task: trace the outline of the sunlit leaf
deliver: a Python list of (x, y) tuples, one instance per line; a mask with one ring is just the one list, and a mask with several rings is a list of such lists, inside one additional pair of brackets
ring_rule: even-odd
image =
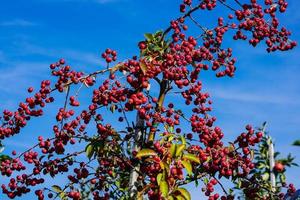
[(197, 163), (200, 164), (200, 159), (196, 156), (192, 154), (185, 154), (184, 153), (183, 158)]
[(140, 62), (140, 67), (143, 73), (146, 74), (147, 70), (147, 66), (145, 62), (143, 61)]
[(179, 144), (181, 145), (177, 145), (176, 150), (175, 156), (178, 157), (179, 157), (185, 148), (185, 144)]
[(160, 172), (157, 176), (156, 180), (157, 180), (158, 185), (160, 185), (160, 183), (163, 177), (163, 174), (161, 173)]
[(148, 33), (144, 34), (144, 36), (148, 41), (152, 41), (154, 37), (153, 36), (151, 33)]
[(192, 166), (190, 162), (186, 160), (182, 161), (182, 164), (187, 171), (187, 172), (190, 176), (192, 173)]
[(172, 157), (175, 157), (176, 151), (176, 147), (177, 145), (173, 143), (170, 148), (170, 153)]
[(57, 185), (53, 185), (52, 188), (53, 191), (57, 193), (61, 193), (62, 191), (61, 187)]
[(179, 191), (184, 198), (186, 200), (191, 200), (191, 196), (189, 192), (187, 192), (189, 191), (184, 188), (179, 188), (175, 190)]
[(154, 156), (158, 154), (153, 150), (151, 149), (143, 149), (139, 151), (136, 156), (138, 158), (149, 156)]
[(186, 144), (186, 140), (184, 136), (182, 135), (180, 136), (182, 144), (186, 145), (184, 144)]
[(119, 63), (118, 64), (111, 68), (110, 69), (110, 73), (113, 74), (120, 69), (123, 65), (124, 64)]
[(165, 181), (161, 181), (160, 185), (159, 186), (160, 191), (163, 197), (167, 197), (169, 192), (169, 187), (167, 182)]

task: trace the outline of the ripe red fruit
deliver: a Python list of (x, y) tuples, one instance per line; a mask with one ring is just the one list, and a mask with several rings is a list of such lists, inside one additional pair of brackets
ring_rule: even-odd
[(62, 66), (63, 65), (65, 64), (65, 60), (64, 59), (60, 59), (59, 62)]
[(34, 89), (32, 88), (34, 87), (29, 87), (28, 90), (29, 93), (32, 93)]
[(279, 172), (279, 173), (284, 171), (284, 169), (285, 169), (283, 164), (279, 162), (276, 162), (274, 167), (274, 171)]
[(17, 154), (15, 150), (13, 150), (12, 153), (12, 155), (16, 156), (15, 155)]
[(143, 41), (141, 43), (140, 41), (138, 45), (141, 50), (143, 50), (147, 48), (147, 44)]

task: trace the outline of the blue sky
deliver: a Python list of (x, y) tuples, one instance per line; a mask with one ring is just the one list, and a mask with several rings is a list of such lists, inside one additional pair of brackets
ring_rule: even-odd
[[(178, 15), (179, 0), (154, 0), (150, 1), (130, 0), (2, 0), (0, 10), (0, 109), (14, 109), (26, 96), (26, 90), (29, 85), (37, 86), (40, 81), (49, 77), (48, 65), (63, 56), (74, 68), (90, 72), (102, 68), (103, 62), (99, 55), (107, 47), (118, 50), (120, 60), (124, 59), (137, 53), (136, 43), (143, 38), (143, 34), (147, 32), (154, 32), (167, 26), (171, 18)], [(204, 89), (210, 93), (214, 102), (214, 114), (218, 119), (217, 124), (222, 127), (228, 140), (232, 139), (238, 135), (248, 123), (258, 126), (267, 120), (269, 131), (276, 141), (276, 150), (280, 151), (285, 155), (290, 152), (300, 160), (300, 149), (290, 145), (296, 138), (300, 139), (300, 86), (299, 71), (300, 61), (299, 47), (292, 51), (281, 53), (267, 54), (261, 45), (254, 49), (244, 42), (229, 43), (233, 47), (234, 55), (238, 58), (236, 76), (232, 79), (227, 78), (216, 79), (212, 73), (203, 73), (201, 78), (204, 83)], [(35, 142), (38, 135), (50, 133), (51, 127), (46, 126), (49, 121), (54, 116), (59, 104), (53, 104), (47, 110), (51, 116), (33, 120), (23, 133), (6, 142), (7, 151), (16, 148), (21, 151), (25, 149)], [(293, 32), (293, 39), (300, 41), (299, 28), (300, 14), (298, 10), (300, 2), (295, 0), (289, 0), (289, 7), (286, 14), (281, 17), (281, 21)], [(298, 177), (300, 177), (300, 168), (295, 168), (288, 171), (288, 180), (295, 183), (300, 188)], [(203, 15), (198, 15), (201, 22), (208, 24), (212, 20)], [(200, 189), (193, 189), (193, 199), (199, 199)], [(6, 197), (0, 195), (0, 199), (6, 199)]]

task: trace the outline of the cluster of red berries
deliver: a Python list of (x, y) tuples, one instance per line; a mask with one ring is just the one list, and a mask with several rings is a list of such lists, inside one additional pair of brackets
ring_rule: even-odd
[[(3, 115), (1, 118), (2, 119), (2, 123), (0, 127), (0, 139), (4, 139), (5, 137), (9, 137), (14, 135), (20, 132), (21, 129), (27, 125), (27, 121), (29, 121), (31, 117), (38, 117), (44, 114), (42, 108), (47, 104), (45, 103), (50, 103), (54, 101), (53, 97), (49, 97), (51, 91), (49, 79), (41, 82), (41, 85), (40, 90), (31, 97), (26, 98), (25, 102), (21, 102), (17, 111), (13, 112), (12, 111), (4, 110)], [(28, 90), (29, 93), (33, 92), (33, 88), (31, 86)]]
[[(254, 145), (260, 142), (263, 132), (255, 132), (251, 126), (246, 126), (246, 131), (239, 136), (232, 145), (225, 146), (222, 141), (224, 134), (220, 128), (215, 126), (216, 118), (209, 115), (212, 102), (209, 98), (209, 94), (202, 91), (202, 82), (198, 81), (201, 70), (211, 69), (216, 72), (217, 77), (227, 76), (234, 77), (236, 59), (232, 57), (232, 48), (222, 48), (225, 35), (230, 29), (237, 29), (234, 39), (247, 39), (247, 33), (252, 33), (252, 38), (248, 41), (254, 46), (265, 40), (269, 51), (293, 49), (296, 43), (288, 39), (291, 33), (284, 28), (279, 28), (279, 22), (275, 15), (279, 6), (279, 12), (284, 12), (288, 4), (283, 0), (276, 1), (266, 0), (264, 7), (253, 0), (249, 4), (245, 4), (238, 10), (228, 16), (228, 20), (236, 19), (237, 23), (226, 23), (222, 17), (218, 18), (217, 26), (211, 29), (203, 28), (203, 34), (198, 38), (186, 34), (188, 27), (185, 22), (185, 18), (191, 17), (191, 13), (198, 9), (212, 10), (217, 4), (217, 0), (204, 0), (193, 6), (192, 0), (184, 0), (180, 7), (180, 11), (187, 14), (176, 20), (171, 21), (169, 29), (159, 36), (164, 44), (164, 36), (170, 32), (172, 40), (168, 44), (167, 48), (158, 46), (158, 50), (149, 53), (152, 43), (148, 41), (141, 41), (138, 45), (142, 53), (140, 58), (134, 57), (118, 64), (110, 70), (109, 77), (100, 84), (98, 88), (94, 89), (90, 105), (76, 116), (74, 110), (68, 110), (66, 105), (81, 106), (76, 95), (66, 98), (65, 107), (59, 109), (56, 115), (57, 124), (53, 126), (54, 137), (45, 139), (40, 136), (36, 147), (39, 151), (32, 149), (20, 155), (27, 164), (32, 166), (32, 172), (27, 175), (23, 174), (11, 179), (7, 186), (2, 185), (2, 191), (10, 198), (14, 198), (30, 192), (30, 187), (45, 183), (41, 176), (49, 174), (52, 178), (61, 173), (68, 173), (68, 179), (72, 184), (72, 188), (66, 189), (66, 194), (70, 199), (78, 200), (82, 198), (79, 189), (85, 178), (93, 185), (92, 194), (95, 200), (114, 198), (111, 188), (107, 187), (109, 180), (113, 182), (119, 181), (120, 188), (128, 188), (128, 182), (126, 172), (131, 170), (135, 165), (139, 165), (141, 174), (138, 178), (141, 183), (145, 185), (149, 183), (149, 189), (145, 191), (150, 199), (163, 199), (157, 183), (157, 175), (163, 171), (162, 161), (167, 158), (172, 159), (169, 151), (173, 141), (162, 142), (155, 140), (151, 142), (140, 141), (158, 154), (141, 163), (136, 157), (137, 151), (123, 153), (124, 143), (134, 137), (134, 130), (140, 128), (133, 125), (122, 130), (123, 136), (110, 124), (105, 122), (99, 110), (103, 107), (109, 107), (113, 113), (116, 109), (121, 116), (118, 122), (123, 122), (125, 118), (135, 111), (146, 126), (141, 132), (155, 134), (164, 129), (161, 137), (166, 137), (171, 134), (175, 136), (183, 135), (196, 145), (187, 144), (185, 151), (193, 155), (202, 162), (191, 164), (192, 171), (204, 172), (211, 176), (217, 174), (219, 178), (246, 177), (254, 167), (251, 158), (251, 150)], [(52, 90), (48, 79), (42, 82), (39, 91), (20, 104), (17, 111), (4, 111), (0, 128), (0, 140), (20, 132), (32, 116), (37, 117), (43, 114), (42, 109), (46, 104), (55, 101), (49, 94), (57, 89), (60, 93), (68, 89), (67, 96), (71, 91), (69, 87), (75, 84), (81, 83), (89, 86), (94, 86), (96, 72), (89, 75), (72, 70), (63, 58), (50, 65), (52, 74), (57, 80)], [(185, 179), (186, 175), (182, 161), (178, 160), (173, 160), (166, 176), (167, 185), (172, 187)], [(78, 142), (84, 141), (93, 146), (93, 153), (94, 157), (89, 155), (90, 162), (80, 162), (77, 156), (85, 151), (67, 154), (67, 145)], [(0, 162), (0, 170), (2, 175), (11, 176), (14, 171), (19, 171), (27, 169), (18, 158)], [(165, 96), (174, 88), (178, 90), (183, 100), (190, 110), (179, 111), (172, 102), (165, 107)], [(215, 179), (211, 179), (204, 188), (205, 195), (211, 200), (220, 199), (219, 193), (214, 194), (214, 186), (219, 182)], [(107, 48), (102, 56), (108, 64), (117, 60), (117, 52)], [(87, 133), (91, 121), (95, 122), (96, 134), (92, 136)], [(149, 89), (154, 79), (161, 86), (158, 92)], [(40, 200), (44, 199), (45, 190), (38, 189), (34, 192)], [(88, 165), (92, 161), (97, 162), (97, 170)], [(289, 194), (296, 191), (292, 184), (289, 188)], [(271, 23), (264, 19), (266, 15), (271, 17)], [(233, 198), (230, 196), (220, 196), (224, 200)], [(124, 77), (117, 77), (119, 72), (123, 72)], [(53, 198), (53, 191), (48, 193), (49, 198)], [(35, 90), (30, 87), (27, 92), (31, 93)], [(184, 122), (188, 124), (184, 130)]]
[(105, 59), (107, 63), (111, 63), (112, 61), (116, 61), (117, 59), (117, 52), (114, 50), (112, 50), (108, 48), (109, 49), (106, 49), (104, 53), (103, 52), (101, 56), (103, 56), (101, 57)]

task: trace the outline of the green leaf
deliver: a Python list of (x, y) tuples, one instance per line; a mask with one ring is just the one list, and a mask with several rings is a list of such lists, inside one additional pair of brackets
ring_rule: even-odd
[(173, 143), (170, 148), (170, 153), (172, 157), (175, 157), (176, 153), (176, 147), (177, 145)]
[(296, 140), (293, 144), (295, 146), (300, 146), (300, 140)]
[(200, 159), (196, 156), (192, 154), (185, 154), (184, 153), (183, 158), (197, 163), (200, 164)]
[(157, 179), (157, 183), (159, 186), (163, 177), (163, 174), (161, 173), (160, 172), (157, 176), (156, 181)]
[(185, 160), (181, 162), (184, 167), (187, 171), (188, 174), (191, 175), (192, 175), (192, 166), (190, 162), (189, 161), (185, 161)]
[(153, 150), (151, 149), (143, 149), (139, 151), (136, 156), (138, 158), (149, 156), (154, 156), (158, 154)]
[(53, 191), (57, 193), (61, 193), (62, 191), (61, 187), (57, 185), (53, 185), (52, 188)]
[(186, 200), (191, 200), (191, 196), (189, 192), (187, 192), (189, 191), (184, 188), (178, 188), (177, 191), (179, 191), (184, 198)]
[(205, 177), (203, 180), (204, 184), (206, 184), (207, 185), (209, 181), (209, 179)]
[(175, 132), (174, 131), (174, 126), (169, 126), (168, 128), (168, 132), (171, 133)]
[(94, 153), (94, 148), (92, 144), (88, 144), (86, 147), (85, 151), (88, 158), (91, 159)]
[(268, 174), (270, 173), (266, 172), (262, 175), (262, 179), (266, 181), (269, 180), (270, 175)]
[(151, 33), (148, 33), (144, 34), (144, 36), (148, 41), (152, 41), (154, 38), (152, 34)]
[(182, 152), (185, 148), (186, 147), (185, 144), (179, 144), (181, 145), (177, 145), (175, 156), (178, 157), (180, 156)]
[(186, 140), (184, 136), (182, 135), (180, 136), (182, 144), (186, 145), (184, 144), (186, 144)]
[(66, 194), (65, 193), (61, 188), (61, 187), (57, 185), (53, 185), (52, 188), (53, 191), (59, 194), (59, 196), (61, 200), (65, 200), (66, 198)]
[(279, 176), (281, 183), (285, 183), (286, 181), (286, 176), (284, 174), (280, 174)]
[(163, 197), (166, 197), (164, 198), (168, 197), (169, 189), (168, 183), (165, 181), (161, 181), (161, 182), (159, 186), (160, 191)]
[(2, 155), (4, 154), (0, 155), (0, 162), (7, 160), (11, 160), (12, 158), (6, 155)]

